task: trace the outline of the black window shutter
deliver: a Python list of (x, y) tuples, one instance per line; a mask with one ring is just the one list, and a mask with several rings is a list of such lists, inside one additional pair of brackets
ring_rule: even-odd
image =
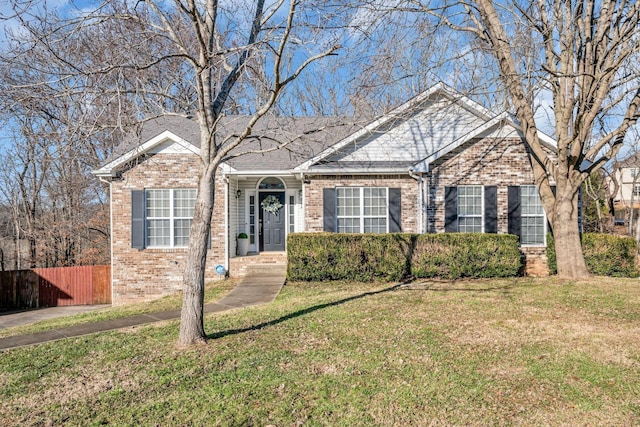
[(401, 217), (401, 188), (388, 188), (389, 200), (388, 204), (389, 208), (389, 232), (402, 232)]
[(137, 249), (144, 249), (145, 245), (145, 194), (144, 190), (131, 190), (131, 247)]
[(521, 235), (521, 192), (519, 186), (508, 186), (508, 233), (513, 234), (519, 236)]
[(583, 209), (582, 190), (580, 187), (578, 190), (578, 221), (579, 233), (583, 233), (583, 215), (582, 217)]
[(445, 187), (445, 232), (458, 232), (457, 204), (457, 187)]
[(485, 233), (497, 233), (498, 231), (497, 199), (497, 186), (484, 186), (484, 202), (485, 206), (484, 219), (485, 226), (484, 229)]
[(336, 232), (336, 203), (335, 188), (323, 188), (323, 227), (324, 231), (329, 232)]

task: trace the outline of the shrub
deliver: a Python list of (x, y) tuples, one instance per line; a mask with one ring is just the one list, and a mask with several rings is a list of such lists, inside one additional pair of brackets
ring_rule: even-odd
[(510, 235), (463, 233), (446, 233), (418, 235), (412, 263), (412, 272), (416, 277), (453, 279), (464, 278), (512, 277), (517, 276), (522, 266), (521, 255), (517, 236)]
[(329, 233), (295, 233), (288, 236), (288, 279), (293, 280), (309, 281), (340, 280), (371, 281), (376, 279), (383, 280), (399, 280), (407, 274), (407, 252), (410, 248), (412, 236), (407, 234), (351, 234)]
[[(637, 277), (640, 273), (637, 268), (636, 264), (637, 254), (637, 244), (634, 238), (628, 237), (623, 237), (598, 233), (584, 233), (582, 236), (582, 247), (586, 265), (589, 272), (595, 275), (619, 277)], [(553, 234), (547, 234), (547, 255), (550, 274), (557, 274), (557, 262)]]
[(508, 277), (517, 275), (521, 267), (521, 259), (517, 236), (488, 234), (435, 234), (421, 235), (404, 233), (376, 234), (304, 233), (298, 233), (289, 235), (288, 246), (288, 279), (293, 280), (312, 281), (335, 280), (345, 280), (368, 281), (379, 279), (384, 280), (399, 280), (413, 275), (417, 277), (453, 279), (465, 277), (475, 278), (486, 277)]

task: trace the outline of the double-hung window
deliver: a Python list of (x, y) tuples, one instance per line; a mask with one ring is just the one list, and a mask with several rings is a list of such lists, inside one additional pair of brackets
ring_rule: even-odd
[(388, 232), (388, 189), (385, 187), (337, 187), (336, 192), (337, 231), (341, 233), (384, 233)]
[(483, 186), (457, 186), (457, 205), (458, 231), (465, 233), (483, 233)]
[(145, 193), (146, 230), (146, 247), (183, 247), (188, 245), (196, 195), (196, 189), (147, 189)]
[(546, 223), (545, 214), (538, 191), (535, 185), (520, 186), (521, 206), (521, 245), (544, 245), (545, 241), (545, 225)]

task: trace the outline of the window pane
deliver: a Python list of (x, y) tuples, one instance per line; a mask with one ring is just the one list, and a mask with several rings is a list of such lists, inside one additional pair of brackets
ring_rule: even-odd
[(482, 187), (478, 186), (460, 186), (458, 189), (458, 216), (477, 215), (482, 215)]
[(346, 187), (344, 188), (337, 188), (337, 214), (339, 217), (344, 216), (360, 216), (360, 188), (354, 188)]
[(459, 217), (459, 232), (468, 233), (482, 233), (482, 217)]
[(540, 215), (544, 214), (544, 209), (543, 209), (537, 188), (534, 186), (521, 186), (521, 211), (522, 215)]
[(364, 215), (369, 216), (386, 216), (387, 209), (386, 192), (386, 188), (364, 188), (363, 197), (364, 211)]
[(166, 219), (160, 220), (154, 219), (147, 221), (147, 242), (148, 246), (170, 246), (170, 220)]
[(148, 218), (168, 218), (170, 215), (170, 190), (146, 190), (146, 210)]
[(192, 218), (193, 216), (194, 209), (196, 197), (196, 189), (175, 189), (174, 192), (174, 216), (184, 218)]
[(529, 186), (521, 186), (521, 244), (526, 245), (543, 245), (545, 240), (545, 216), (537, 188), (531, 185)]
[(482, 200), (483, 190), (483, 186), (458, 186), (458, 232), (477, 233), (481, 233), (483, 230), (482, 225), (483, 211)]
[(294, 232), (295, 230), (295, 196), (289, 196), (289, 232)]
[(337, 229), (338, 233), (360, 233), (360, 222), (359, 218), (338, 218)]
[(387, 229), (386, 218), (364, 218), (364, 233), (386, 233)]
[(147, 246), (170, 246), (170, 198), (171, 190), (155, 190), (146, 190), (146, 197), (147, 231)]
[(283, 182), (278, 178), (273, 177), (269, 177), (262, 180), (259, 186), (259, 189), (285, 189), (285, 186)]
[(196, 196), (196, 189), (148, 189), (146, 193), (146, 237), (147, 245), (151, 247), (163, 247), (184, 246), (188, 245), (191, 223), (193, 215)]
[(174, 223), (174, 246), (187, 246), (189, 242), (190, 230), (192, 219), (176, 219)]
[(383, 187), (341, 187), (336, 189), (337, 231), (345, 233), (359, 233), (363, 232), (378, 233), (385, 233), (387, 230), (387, 213), (388, 209), (387, 204), (387, 188)]
[(540, 217), (523, 217), (522, 220), (521, 243), (527, 245), (540, 245), (544, 244), (544, 218)]
[(250, 244), (255, 244), (256, 225), (255, 212), (255, 195), (250, 195), (249, 198), (249, 236)]

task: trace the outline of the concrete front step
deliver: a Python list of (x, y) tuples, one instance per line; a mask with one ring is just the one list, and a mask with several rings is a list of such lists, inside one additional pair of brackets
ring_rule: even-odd
[(263, 252), (261, 253), (253, 253), (243, 257), (234, 257), (230, 259), (229, 273), (230, 277), (244, 277), (249, 274), (256, 275), (286, 275), (287, 261), (286, 252)]
[(282, 276), (286, 276), (287, 268), (287, 264), (255, 264), (253, 265), (247, 265), (245, 271), (247, 276), (250, 275), (262, 276), (273, 275)]

